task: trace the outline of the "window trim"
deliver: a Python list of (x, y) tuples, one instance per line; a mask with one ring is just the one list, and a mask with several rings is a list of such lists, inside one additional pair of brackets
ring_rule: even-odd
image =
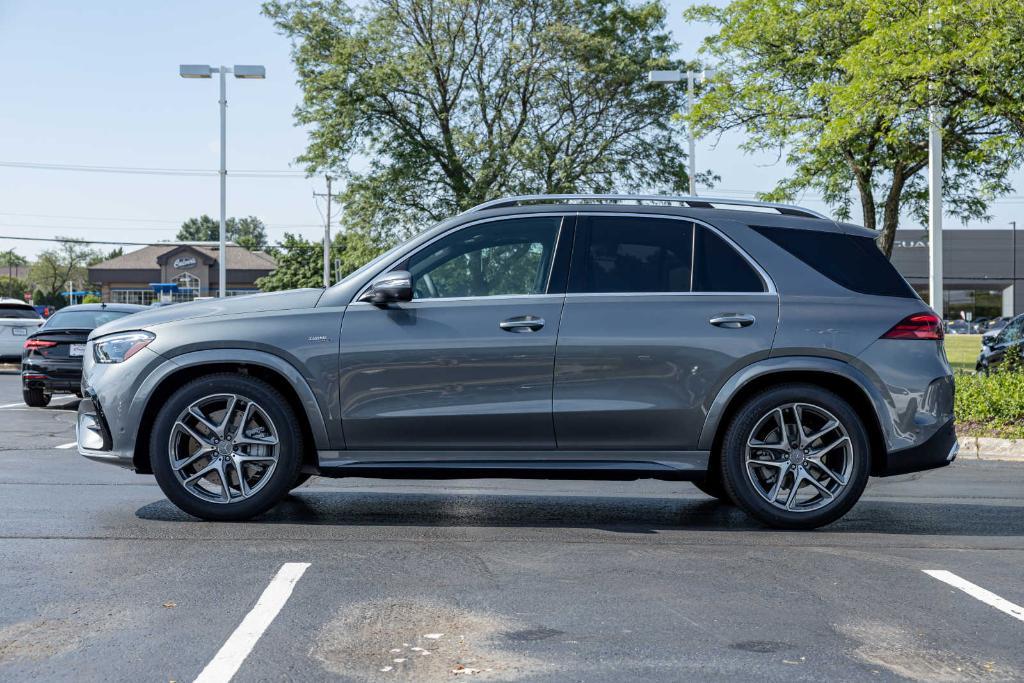
[[(412, 251), (403, 254), (396, 260), (371, 275), (348, 304), (350, 306), (357, 304), (377, 305), (362, 300), (369, 291), (374, 280), (382, 274), (389, 272), (404, 264), (414, 256), (438, 241), (465, 229), (486, 223), (536, 217), (559, 217), (561, 220), (559, 224), (552, 253), (547, 286), (550, 289), (558, 261), (559, 250), (563, 243), (563, 236), (568, 229), (574, 233), (577, 212), (555, 212), (512, 214), (485, 218), (461, 224), (436, 236)], [(420, 299), (401, 303), (405, 305), (426, 302), (448, 302), (494, 300), (502, 298), (532, 298), (558, 296), (565, 296), (565, 291), (560, 292), (547, 292), (536, 294), (511, 294), (488, 296), (464, 297), (433, 297), (429, 299)], [(570, 219), (574, 222), (571, 226), (566, 223)]]
[[(773, 280), (761, 265), (733, 240), (716, 227), (704, 221), (686, 216), (678, 216), (656, 213), (612, 212), (586, 211), (577, 213), (575, 236), (577, 239), (581, 232), (581, 219), (591, 216), (600, 216), (665, 219), (689, 222), (708, 229), (721, 238), (731, 247), (752, 267), (762, 280), (766, 289), (760, 292), (636, 292), (567, 292), (565, 296), (580, 297), (619, 296), (634, 297), (669, 296), (778, 296), (778, 291)], [(691, 250), (691, 290), (693, 274), (693, 261), (695, 257)], [(695, 240), (696, 229), (691, 238)]]

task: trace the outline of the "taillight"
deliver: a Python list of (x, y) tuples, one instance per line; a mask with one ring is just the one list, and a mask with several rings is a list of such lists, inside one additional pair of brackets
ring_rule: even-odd
[(882, 336), (882, 339), (906, 339), (929, 340), (941, 340), (944, 336), (942, 321), (938, 316), (932, 313), (916, 313), (908, 316), (894, 326)]
[(48, 348), (56, 346), (58, 342), (34, 339), (29, 339), (24, 344), (24, 348), (29, 350), (36, 349)]

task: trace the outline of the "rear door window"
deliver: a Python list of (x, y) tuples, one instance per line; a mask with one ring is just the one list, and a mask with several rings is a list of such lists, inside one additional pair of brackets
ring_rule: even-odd
[(16, 319), (37, 320), (42, 318), (32, 307), (13, 304), (0, 304), (0, 318)]
[(731, 245), (713, 230), (686, 220), (627, 216), (591, 216), (584, 218), (575, 249), (569, 291), (580, 293), (699, 293), (764, 292), (766, 288), (764, 281), (751, 264)]

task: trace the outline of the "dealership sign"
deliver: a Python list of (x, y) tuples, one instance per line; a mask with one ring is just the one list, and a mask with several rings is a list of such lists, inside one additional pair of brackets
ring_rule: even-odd
[(189, 268), (194, 266), (198, 263), (196, 257), (192, 256), (184, 256), (178, 258), (173, 261), (173, 267), (178, 268)]
[(924, 240), (896, 240), (894, 245), (899, 248), (922, 248), (927, 247), (927, 242)]

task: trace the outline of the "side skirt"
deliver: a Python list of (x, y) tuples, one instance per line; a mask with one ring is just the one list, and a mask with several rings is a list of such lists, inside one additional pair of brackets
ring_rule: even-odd
[(699, 480), (705, 476), (710, 455), (708, 451), (555, 451), (318, 451), (320, 475), (327, 477), (362, 477), (404, 479), (518, 478), (525, 479), (634, 480), (643, 478), (679, 481)]

